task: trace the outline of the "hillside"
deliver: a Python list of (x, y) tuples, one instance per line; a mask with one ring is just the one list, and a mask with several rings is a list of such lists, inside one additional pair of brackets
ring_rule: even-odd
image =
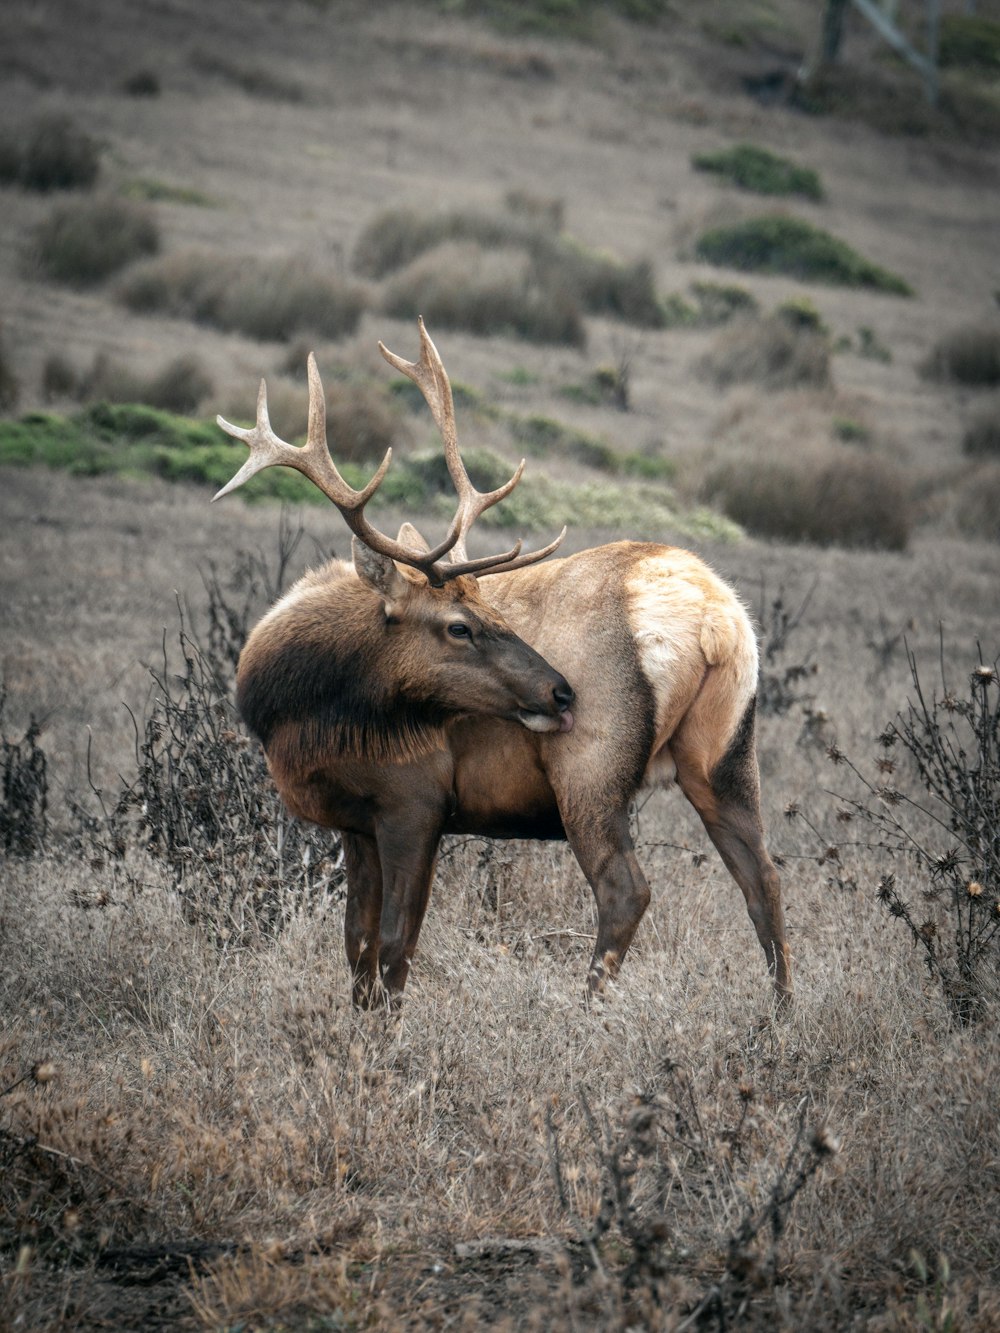
[[(964, 3), (945, 3), (940, 107), (851, 13), (840, 65), (803, 90), (796, 79), (818, 44), (818, 7), (803, 0), (508, 4), (156, 0), (21, 0), (0, 7), (0, 1328), (40, 1329), (639, 1329), (994, 1330), (1000, 1323), (997, 1006), (1000, 929), (997, 629), (1000, 607), (1000, 90), (989, 43), (961, 47)], [(401, 1014), (353, 1011), (344, 948), (344, 864), (338, 841), (283, 817), (260, 758), (234, 716), (232, 669), (243, 631), (301, 568), (349, 547), (344, 522), (297, 477), (277, 470), (211, 508), (210, 494), (243, 460), (213, 419), (249, 420), (264, 375), (277, 429), (293, 440), (305, 430), (305, 355), (315, 349), (326, 387), (331, 452), (355, 480), (394, 448), (380, 527), (413, 518), (432, 536), (450, 514), (430, 415), (376, 349), (414, 356), (422, 312), (454, 382), (462, 447), (485, 479), (527, 456), (526, 475), (476, 549), (546, 541), (568, 522), (567, 551), (628, 536), (691, 546), (737, 587), (761, 630), (760, 762), (769, 847), (780, 866), (798, 989), (793, 1012), (778, 1017), (742, 898), (679, 794), (640, 799), (631, 827), (654, 897), (622, 972), (602, 1006), (580, 1002), (596, 921), (593, 896), (566, 846), (448, 838)], [(903, 0), (901, 20), (918, 40), (924, 5)], [(51, 172), (70, 163), (77, 184), (55, 189)], [(926, 785), (944, 755), (946, 795)]]

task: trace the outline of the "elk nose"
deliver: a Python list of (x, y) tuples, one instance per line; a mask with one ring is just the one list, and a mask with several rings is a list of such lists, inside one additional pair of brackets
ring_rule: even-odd
[(568, 683), (564, 682), (553, 688), (553, 697), (559, 711), (563, 712), (567, 711), (573, 702), (575, 697), (575, 693)]

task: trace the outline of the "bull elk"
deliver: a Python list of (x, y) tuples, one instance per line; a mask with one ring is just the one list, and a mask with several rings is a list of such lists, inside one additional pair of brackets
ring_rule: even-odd
[(489, 494), (476, 491), (460, 458), (449, 378), (421, 320), (421, 360), (409, 363), (378, 344), (387, 361), (419, 386), (442, 436), (448, 469), (458, 495), (457, 511), (445, 538), (432, 548), (409, 523), (393, 539), (370, 526), (364, 509), (387, 473), (391, 449), (365, 488), (355, 491), (341, 477), (327, 446), (323, 389), (314, 357), (310, 355), (308, 441), (300, 448), (279, 440), (269, 424), (265, 383), (261, 383), (254, 429), (219, 425), (251, 448), (250, 456), (216, 499), (268, 466), (286, 464), (304, 473), (339, 509), (353, 534), (351, 562), (335, 560), (305, 575), (266, 613), (249, 637), (238, 665), (237, 702), (246, 724), (262, 743), (275, 784), (291, 814), (341, 832), (347, 876), (345, 939), (356, 1005), (401, 998), (427, 906), (440, 838), (446, 833), (568, 840), (596, 898), (598, 928), (587, 984), (597, 994), (618, 971), (651, 896), (629, 832), (629, 803), (642, 785), (678, 782), (743, 893), (781, 1003), (792, 991), (778, 875), (763, 843), (755, 739), (756, 641), (748, 616), (734, 592), (697, 557), (682, 549), (623, 540), (542, 564), (566, 534), (539, 550), (469, 558), (465, 543), (475, 519), (509, 493), (521, 478), (524, 460), (507, 483)]

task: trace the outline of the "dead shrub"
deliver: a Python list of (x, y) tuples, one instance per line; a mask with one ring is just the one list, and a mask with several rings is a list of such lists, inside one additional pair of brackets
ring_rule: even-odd
[(207, 628), (202, 643), (195, 640), (182, 610), (174, 655), (164, 646), (162, 664), (149, 670), (154, 690), (148, 710), (136, 726), (136, 772), (111, 799), (96, 791), (101, 814), (88, 814), (77, 806), (77, 838), (95, 868), (120, 865), (133, 847), (140, 847), (161, 862), (171, 874), (189, 921), (207, 927), (220, 945), (271, 938), (280, 933), (295, 912), (339, 893), (344, 877), (339, 841), (327, 832), (289, 817), (270, 778), (262, 751), (241, 729), (234, 700), (235, 666), (249, 629), (281, 592), (304, 531), (281, 522), (276, 561), (253, 552), (238, 552), (232, 573), (224, 583), (213, 568), (204, 575), (208, 595)]
[(874, 852), (884, 867), (877, 885), (877, 898), (910, 936), (931, 976), (938, 981), (961, 1024), (983, 1015), (985, 1002), (1000, 995), (1000, 660), (984, 661), (980, 647), (962, 686), (952, 686), (946, 677), (944, 645), (940, 652), (941, 689), (928, 694), (913, 653), (907, 650), (913, 694), (905, 709), (879, 735), (880, 751), (870, 777), (834, 746), (829, 757), (855, 778), (857, 794), (838, 792), (837, 800), (873, 831), (873, 842), (859, 844)]
[(993, 324), (970, 324), (957, 329), (939, 339), (922, 367), (922, 372), (926, 377), (937, 380), (949, 380), (972, 387), (995, 386), (1000, 384), (1000, 326)]
[(912, 505), (900, 472), (885, 461), (862, 454), (818, 454), (793, 461), (769, 460), (749, 465), (745, 462), (730, 464), (718, 470), (707, 482), (707, 497), (720, 504), (726, 514), (756, 535), (781, 541), (891, 550), (906, 549), (912, 526)]
[[(44, 846), (48, 825), (48, 773), (46, 756), (39, 745), (40, 727), (33, 717), (21, 740), (11, 740), (0, 730), (0, 849), (8, 855), (25, 857), (39, 853)], [(6, 687), (0, 683), (0, 729), (6, 702)]]
[(788, 317), (780, 311), (762, 318), (750, 317), (735, 320), (720, 333), (700, 364), (700, 372), (723, 388), (739, 383), (756, 382), (770, 389), (784, 389), (803, 386), (824, 387), (830, 383), (830, 340), (820, 328)]
[(90, 136), (76, 126), (68, 116), (61, 114), (41, 116), (28, 129), (23, 144), (6, 135), (0, 145), (0, 181), (18, 184), (27, 189), (42, 192), (90, 187), (96, 180), (99, 170), (99, 159), (97, 146)]
[(189, 251), (146, 262), (128, 275), (119, 288), (119, 299), (135, 313), (156, 313), (186, 318), (264, 341), (287, 341), (302, 330), (324, 339), (339, 339), (355, 330), (366, 300), (358, 287), (346, 283), (298, 256), (272, 260), (232, 257), (204, 251)]
[(488, 251), (473, 243), (448, 241), (419, 257), (388, 282), (383, 304), (388, 313), (402, 317), (422, 315), (434, 327), (464, 329), (475, 334), (522, 337), (530, 341), (584, 345), (585, 334), (580, 306), (569, 290), (555, 285), (551, 272), (540, 280), (528, 256), (512, 248)]
[(96, 284), (136, 260), (157, 252), (160, 245), (160, 234), (154, 216), (148, 209), (130, 201), (104, 196), (58, 206), (36, 230), (30, 255), (49, 279), (75, 286), (86, 286)]

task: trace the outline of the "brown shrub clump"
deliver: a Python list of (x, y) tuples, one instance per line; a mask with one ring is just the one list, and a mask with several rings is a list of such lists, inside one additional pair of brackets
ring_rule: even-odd
[(738, 383), (755, 382), (771, 389), (784, 389), (803, 386), (824, 387), (830, 383), (830, 351), (828, 338), (821, 329), (792, 318), (783, 310), (761, 318), (746, 318), (735, 321), (719, 335), (701, 362), (700, 371), (723, 388)]
[(384, 301), (386, 312), (401, 317), (424, 316), (433, 327), (464, 329), (479, 335), (509, 335), (533, 341), (584, 345), (585, 335), (580, 304), (568, 289), (541, 278), (529, 256), (514, 248), (486, 251), (473, 242), (448, 241), (418, 256), (388, 281)]
[(137, 267), (120, 285), (118, 296), (132, 312), (170, 315), (241, 333), (259, 340), (287, 341), (303, 330), (321, 338), (338, 339), (354, 331), (365, 304), (365, 294), (355, 285), (344, 282), (304, 258), (292, 256), (274, 260), (230, 256), (207, 251), (192, 250), (159, 258)]
[(83, 199), (58, 206), (36, 230), (30, 255), (47, 277), (55, 281), (77, 286), (87, 286), (95, 284), (140, 258), (156, 253), (160, 245), (160, 234), (155, 218), (149, 209), (131, 201), (108, 196)]
[(709, 496), (719, 503), (727, 515), (756, 535), (783, 541), (890, 550), (903, 550), (908, 543), (913, 521), (911, 500), (901, 473), (885, 461), (864, 454), (821, 453), (795, 460), (771, 460), (749, 465), (744, 462), (726, 465), (713, 474), (706, 487)]
[(963, 435), (963, 449), (966, 454), (996, 457), (1000, 457), (1000, 401), (994, 401), (975, 415)]
[(993, 386), (1000, 384), (1000, 326), (993, 324), (970, 324), (957, 329), (938, 340), (922, 368), (925, 377), (940, 380), (951, 380), (970, 387)]

